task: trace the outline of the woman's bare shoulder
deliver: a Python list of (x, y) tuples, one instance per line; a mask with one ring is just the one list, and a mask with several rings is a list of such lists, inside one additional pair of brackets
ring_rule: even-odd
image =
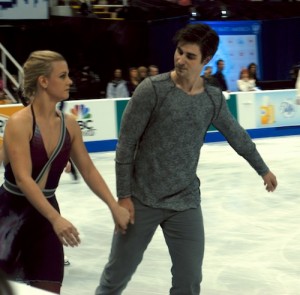
[(32, 134), (32, 130), (33, 118), (31, 112), (29, 108), (25, 108), (18, 111), (16, 112), (11, 115), (6, 123), (5, 128), (4, 136), (6, 141), (9, 138), (19, 139), (22, 138), (30, 138)]
[(26, 107), (12, 114), (9, 118), (7, 122), (7, 123), (12, 124), (20, 124), (27, 125), (27, 124), (31, 125), (33, 119), (32, 114), (29, 107)]
[(68, 114), (64, 113), (65, 120), (67, 125), (72, 125), (77, 124), (78, 126), (78, 124), (75, 117), (71, 114)]
[(79, 134), (80, 130), (79, 124), (78, 123), (75, 117), (71, 114), (64, 114), (65, 118), (66, 126), (68, 130), (71, 135), (71, 137), (76, 136), (74, 135)]

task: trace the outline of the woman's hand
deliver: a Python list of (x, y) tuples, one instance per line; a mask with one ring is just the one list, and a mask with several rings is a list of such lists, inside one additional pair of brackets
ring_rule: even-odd
[(72, 247), (77, 246), (81, 243), (80, 242), (79, 234), (76, 228), (67, 220), (61, 216), (59, 215), (52, 223), (53, 228), (59, 239), (64, 246), (70, 246)]
[(113, 217), (115, 224), (115, 230), (116, 232), (120, 231), (123, 234), (125, 234), (127, 229), (128, 223), (131, 222), (131, 215), (128, 208), (124, 206), (123, 206), (119, 203), (114, 207), (112, 211)]

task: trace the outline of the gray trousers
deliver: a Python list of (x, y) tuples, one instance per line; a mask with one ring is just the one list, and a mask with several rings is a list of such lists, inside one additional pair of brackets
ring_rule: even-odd
[(204, 234), (203, 221), (201, 207), (184, 211), (178, 211), (163, 209), (158, 209), (145, 206), (137, 200), (133, 198), (135, 209), (135, 225), (130, 225), (125, 235), (119, 234), (115, 234), (113, 238), (110, 256), (100, 279), (100, 284), (96, 290), (96, 295), (118, 295), (122, 293), (143, 258), (143, 254), (151, 240), (158, 226), (161, 226), (172, 261), (172, 286), (170, 290), (170, 294), (175, 295), (196, 295), (200, 294), (200, 285), (202, 278), (202, 265), (204, 250)]

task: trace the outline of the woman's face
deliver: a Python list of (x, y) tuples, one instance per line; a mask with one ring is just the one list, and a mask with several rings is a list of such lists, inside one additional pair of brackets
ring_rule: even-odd
[(241, 79), (245, 80), (249, 79), (249, 73), (245, 71), (243, 73), (242, 71), (241, 78)]
[(69, 96), (70, 87), (73, 83), (69, 76), (69, 71), (67, 63), (64, 61), (56, 61), (52, 63), (52, 70), (51, 74), (47, 77), (46, 78), (46, 90), (49, 96), (55, 98), (59, 101), (67, 99)]
[(130, 70), (130, 76), (134, 78), (137, 78), (138, 77), (138, 73), (137, 69), (134, 69)]
[(249, 72), (255, 73), (256, 71), (256, 66), (255, 65), (251, 65), (249, 70), (251, 71)]

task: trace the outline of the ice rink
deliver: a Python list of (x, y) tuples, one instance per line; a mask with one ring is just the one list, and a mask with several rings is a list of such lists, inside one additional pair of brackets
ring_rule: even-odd
[[(202, 203), (206, 235), (206, 246), (203, 269), (202, 295), (300, 295), (300, 136), (289, 136), (254, 140), (258, 149), (271, 170), (277, 177), (279, 185), (277, 190), (273, 193), (266, 192), (262, 180), (244, 159), (239, 156), (227, 143), (208, 143), (203, 146), (198, 167), (198, 175), (201, 179)], [(93, 295), (109, 253), (113, 228), (113, 223), (109, 209), (91, 192), (81, 178), (78, 183), (74, 183), (70, 175), (64, 173), (57, 194), (63, 216), (69, 219), (80, 230), (82, 242), (78, 248), (66, 248), (65, 252), (71, 263), (66, 267), (62, 295)], [(156, 233), (145, 254), (143, 260), (124, 293), (126, 295), (168, 295), (171, 283), (170, 268), (171, 264), (166, 245), (160, 228)], [(114, 152), (91, 154), (92, 159), (115, 194)]]

